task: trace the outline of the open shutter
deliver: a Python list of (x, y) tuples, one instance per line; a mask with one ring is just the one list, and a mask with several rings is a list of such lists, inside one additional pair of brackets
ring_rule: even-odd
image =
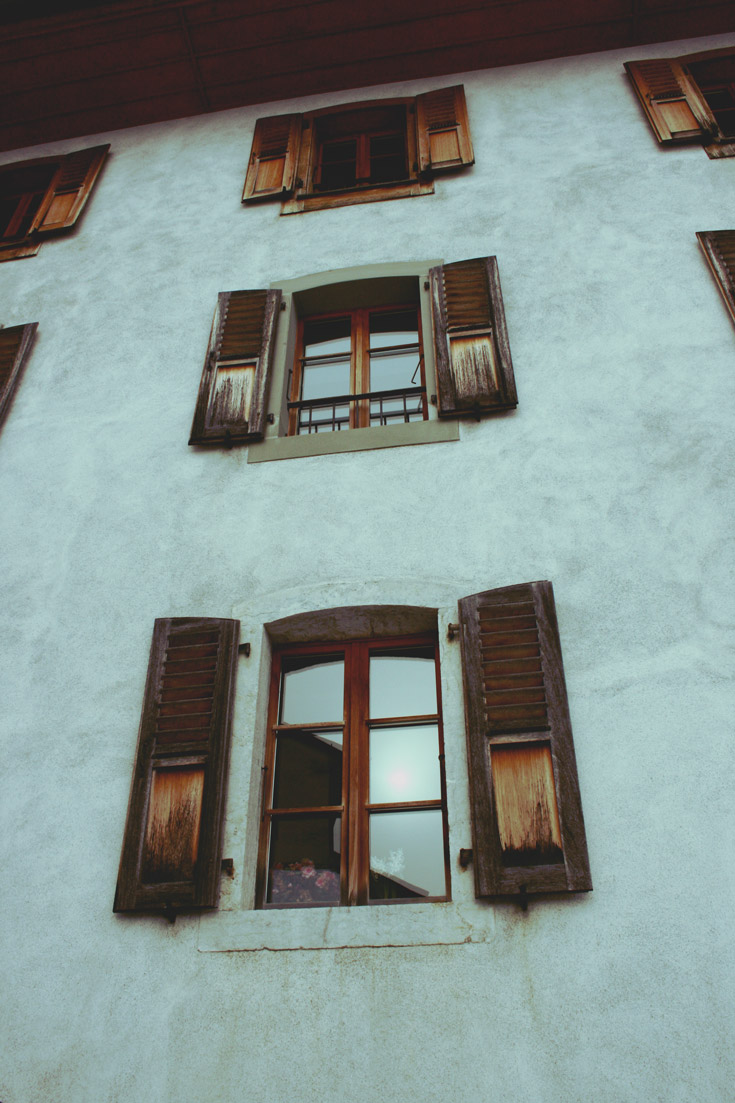
[(217, 907), (222, 854), (222, 833), (239, 630), (239, 621), (208, 618), (156, 619), (153, 637), (114, 911), (175, 910), (179, 908), (208, 908)]
[(62, 158), (46, 198), (40, 209), (35, 222), (35, 232), (41, 235), (71, 228), (77, 220), (85, 204), (110, 148), (109, 144), (75, 152)]
[(697, 232), (697, 237), (712, 271), (717, 279), (723, 297), (732, 318), (735, 323), (735, 231), (731, 230), (721, 231)]
[(473, 828), (473, 861), (477, 897), (524, 893), (588, 891), (592, 889), (552, 585), (547, 580), (488, 591), (462, 599), (459, 606), (461, 630)]
[(277, 290), (251, 290), (220, 293), (211, 332), (189, 443), (194, 444), (245, 442), (262, 439), (265, 426), (267, 393), (281, 292)]
[(0, 426), (8, 412), (14, 391), (20, 380), (24, 364), (39, 323), (28, 324), (0, 329)]
[(293, 192), (301, 137), (302, 119), (301, 114), (294, 114), (262, 118), (256, 122), (248, 169), (242, 199), (245, 202), (289, 195)]
[(470, 134), (464, 88), (460, 85), (431, 91), (416, 97), (416, 116), (419, 168), (420, 174), (432, 174), (474, 164), (474, 154)]
[(497, 262), (495, 256), (454, 263), (431, 269), (432, 309), (437, 378), (439, 416), (476, 415), (517, 406), (517, 396), (505, 320)]
[(676, 143), (706, 136), (713, 130), (714, 122), (708, 107), (692, 80), (686, 75), (678, 58), (660, 58), (625, 63), (625, 67), (658, 140), (662, 144)]

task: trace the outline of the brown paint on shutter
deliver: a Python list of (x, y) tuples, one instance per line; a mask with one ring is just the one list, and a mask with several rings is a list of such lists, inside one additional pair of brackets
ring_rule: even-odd
[(0, 427), (9, 410), (14, 392), (21, 379), (24, 365), (39, 323), (28, 324), (0, 329)]
[(196, 861), (198, 854), (204, 779), (204, 767), (173, 767), (153, 770), (149, 810), (144, 843), (141, 877), (146, 884), (158, 884), (170, 882), (193, 881)]
[(493, 748), (491, 755), (492, 782), (497, 813), (498, 828), (503, 864), (510, 867), (543, 864), (548, 865), (562, 863), (561, 837), (550, 749), (548, 745), (523, 745), (518, 746), (506, 745)]
[(236, 670), (239, 621), (205, 618), (175, 618), (156, 621), (151, 652), (114, 911), (132, 911), (217, 906), (226, 779)]
[(300, 114), (260, 118), (256, 123), (242, 199), (243, 203), (291, 195), (295, 186), (295, 177), (301, 136), (302, 118)]
[(77, 220), (87, 200), (109, 151), (110, 144), (74, 152), (61, 159), (58, 170), (52, 182), (48, 196), (39, 211), (35, 224), (36, 233), (41, 235), (71, 228)]
[(461, 629), (473, 831), (473, 860), (477, 896), (502, 896), (516, 893), (586, 891), (591, 888), (584, 828), (552, 587), (550, 582), (535, 582), (476, 594), (462, 600), (459, 607)]
[(189, 444), (244, 443), (261, 439), (265, 428), (267, 394), (281, 294), (279, 290), (252, 290), (220, 293), (201, 381)]
[(435, 90), (416, 97), (416, 117), (419, 170), (422, 174), (449, 171), (475, 162), (470, 133), (464, 89), (461, 85)]
[(625, 63), (626, 70), (658, 141), (663, 144), (671, 144), (700, 138), (712, 130), (714, 121), (708, 108), (697, 88), (684, 71), (678, 58), (659, 58)]
[(709, 265), (718, 283), (719, 288), (733, 322), (735, 322), (735, 230), (697, 232), (697, 237)]
[(431, 270), (432, 310), (437, 377), (439, 416), (480, 415), (517, 406), (517, 395), (505, 319), (497, 262), (494, 256), (449, 264)]

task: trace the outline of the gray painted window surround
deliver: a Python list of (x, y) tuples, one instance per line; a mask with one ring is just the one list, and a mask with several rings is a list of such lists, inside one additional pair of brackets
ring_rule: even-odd
[(355, 429), (339, 432), (287, 437), (288, 413), (286, 408), (289, 371), (294, 359), (298, 318), (307, 314), (366, 306), (380, 306), (415, 298), (420, 306), (427, 391), (429, 396), (436, 393), (435, 368), (431, 337), (432, 329), (429, 292), (425, 287), (430, 269), (443, 262), (435, 260), (361, 266), (309, 275), (295, 279), (274, 281), (271, 286), (282, 290), (285, 307), (279, 322), (275, 345), (268, 406), (269, 422), (264, 440), (248, 447), (248, 463), (410, 445), (459, 440), (459, 426), (456, 420), (439, 420), (435, 405), (429, 403), (429, 420), (400, 425)]

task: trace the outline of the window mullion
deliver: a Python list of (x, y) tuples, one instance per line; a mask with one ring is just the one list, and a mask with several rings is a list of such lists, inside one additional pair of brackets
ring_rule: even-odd
[(369, 859), (369, 825), (367, 811), (369, 771), (368, 722), (368, 676), (369, 652), (367, 643), (359, 642), (352, 645), (353, 657), (351, 691), (351, 700), (353, 763), (351, 794), (353, 810), (353, 825), (352, 841), (354, 857), (356, 892), (355, 904), (366, 904), (368, 899)]
[(346, 903), (350, 905), (358, 904), (360, 896), (360, 864), (359, 845), (360, 831), (359, 826), (361, 812), (359, 794), (360, 762), (360, 727), (358, 683), (359, 679), (359, 658), (357, 645), (351, 644), (345, 649), (345, 764), (344, 797), (345, 810), (343, 836), (343, 852), (346, 856), (347, 868)]
[[(353, 393), (358, 394), (369, 392), (369, 311), (365, 309), (355, 310), (353, 317), (354, 348), (355, 358), (355, 385)], [(355, 426), (360, 427), (369, 427), (370, 423), (369, 413), (370, 407), (369, 400), (365, 399), (355, 402)]]
[(371, 174), (370, 151), (370, 134), (364, 132), (357, 135), (356, 164), (356, 180), (357, 184), (365, 184), (369, 182)]
[[(297, 331), (296, 352), (292, 374), (289, 401), (295, 402), (300, 401), (303, 370), (303, 363), (301, 357), (304, 351), (304, 320), (299, 317)], [(294, 408), (288, 411), (289, 424), (288, 429), (288, 435), (296, 435), (298, 431), (300, 412), (298, 408)]]

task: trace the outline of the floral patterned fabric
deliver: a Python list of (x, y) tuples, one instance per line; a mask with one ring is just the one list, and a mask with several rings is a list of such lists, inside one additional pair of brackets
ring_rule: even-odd
[(270, 902), (303, 904), (308, 903), (338, 904), (340, 899), (340, 878), (338, 873), (327, 869), (317, 869), (311, 859), (306, 858), (289, 864), (276, 863), (271, 871)]

